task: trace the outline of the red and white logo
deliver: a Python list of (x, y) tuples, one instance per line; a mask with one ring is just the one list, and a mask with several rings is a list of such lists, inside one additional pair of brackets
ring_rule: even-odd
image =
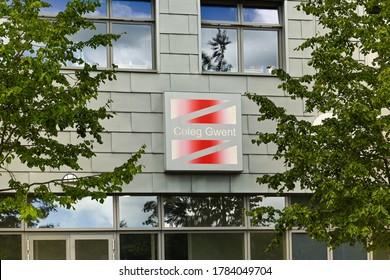
[(190, 94), (191, 96), (186, 98), (184, 93), (180, 94), (178, 93), (174, 96), (166, 96), (166, 126), (168, 159), (167, 166), (169, 171), (171, 166), (173, 170), (218, 170), (219, 165), (224, 172), (227, 166), (236, 166), (240, 164), (241, 150), (241, 122), (240, 118), (241, 114), (240, 105), (240, 96), (234, 95), (224, 95), (218, 94), (203, 96), (198, 96), (201, 94)]

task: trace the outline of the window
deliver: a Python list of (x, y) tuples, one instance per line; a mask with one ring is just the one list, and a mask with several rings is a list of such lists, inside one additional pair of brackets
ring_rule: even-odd
[(292, 260), (327, 260), (327, 248), (325, 243), (319, 242), (310, 238), (307, 234), (303, 233), (292, 233)]
[(280, 34), (281, 30), (280, 9), (279, 5), (264, 1), (259, 4), (255, 4), (248, 1), (232, 2), (228, 4), (230, 2), (202, 1), (201, 8), (202, 32), (201, 31), (202, 65), (202, 71), (223, 72), (270, 73), (275, 68), (280, 67), (280, 60), (279, 56), (280, 48)]
[(157, 250), (158, 246), (157, 242), (158, 238), (156, 233), (149, 234), (145, 233), (146, 234), (120, 234), (120, 260), (157, 260)]
[(31, 221), (27, 224), (29, 228), (51, 229), (78, 228), (113, 228), (113, 197), (107, 197), (103, 203), (87, 198), (80, 200), (74, 205), (74, 209), (69, 209), (62, 207), (57, 204), (50, 205), (34, 199), (33, 204), (41, 210), (45, 218), (42, 218), (37, 221)]
[(1, 236), (0, 234), (0, 260), (18, 260), (22, 259), (22, 253), (21, 255), (22, 249), (22, 240), (21, 235), (6, 235), (2, 234)]
[(97, 240), (79, 239), (81, 240), (75, 240), (75, 259), (78, 260), (108, 260), (109, 258), (109, 240), (105, 239)]
[(380, 248), (373, 252), (373, 259), (376, 260), (390, 260), (390, 251), (388, 248), (387, 250), (385, 249)]
[(241, 227), (244, 223), (243, 219), (244, 197), (240, 196), (175, 196), (171, 197), (166, 197), (164, 203), (164, 217), (165, 227)]
[[(75, 54), (76, 57), (83, 59), (87, 63), (92, 65), (96, 65), (103, 68), (108, 67), (108, 60), (107, 49), (103, 46), (99, 46), (98, 48), (94, 49), (87, 47), (81, 51)], [(95, 24), (96, 30), (81, 30), (76, 34), (69, 39), (75, 42), (84, 41), (89, 39), (96, 35), (101, 34), (107, 34), (107, 24), (105, 23), (99, 22)], [(72, 67), (84, 66), (72, 62), (68, 61), (67, 66)]]
[[(9, 228), (20, 228), (21, 226), (21, 221), (19, 220), (20, 216), (19, 214), (14, 211), (4, 211), (0, 213), (0, 229)], [(1, 202), (1, 198), (0, 200)]]
[[(306, 233), (300, 232), (293, 232), (291, 241), (292, 251), (292, 260), (324, 260), (328, 259), (339, 260), (367, 260), (368, 255), (364, 247), (361, 243), (357, 243), (353, 245), (346, 244), (342, 244), (338, 247), (333, 250), (326, 247), (326, 243), (317, 241), (309, 237)], [(381, 252), (378, 258), (382, 258), (386, 259), (386, 256)], [(328, 253), (328, 249), (329, 251), (329, 256)]]
[(281, 260), (286, 259), (286, 252), (285, 250), (284, 239), (280, 245), (271, 249), (269, 247), (272, 241), (275, 237), (275, 232), (252, 232), (250, 235), (250, 248), (251, 260)]
[[(120, 39), (114, 41), (112, 47), (100, 47), (96, 49), (86, 48), (82, 51), (76, 54), (88, 64), (96, 65), (103, 68), (108, 67), (113, 64), (117, 65), (119, 69), (138, 69), (149, 70), (154, 68), (153, 42), (154, 26), (154, 15), (153, 0), (108, 0), (106, 1), (100, 1), (101, 6), (97, 8), (95, 12), (86, 15), (87, 18), (91, 18), (95, 22), (96, 30), (81, 30), (76, 34), (68, 38), (75, 42), (85, 41), (98, 34), (104, 34), (108, 32), (121, 35)], [(45, 0), (53, 7), (42, 9), (42, 16), (52, 16), (65, 9), (66, 1), (62, 0)], [(68, 62), (67, 67), (78, 67), (83, 65)]]
[(367, 252), (365, 251), (364, 246), (360, 243), (356, 243), (356, 244), (352, 246), (348, 244), (342, 244), (337, 248), (333, 251), (333, 259), (336, 260), (366, 260), (367, 258)]
[(214, 232), (212, 233), (173, 233), (165, 234), (165, 259), (168, 260), (240, 260), (244, 259), (244, 233), (234, 233), (224, 232), (218, 233)]
[(153, 196), (119, 196), (119, 227), (123, 229), (124, 228), (133, 228), (154, 227), (158, 227), (158, 210), (157, 197)]
[(54, 240), (34, 240), (33, 243), (34, 250), (33, 251), (33, 259), (36, 260), (66, 260), (67, 256), (66, 253), (66, 249), (67, 245), (66, 240), (56, 240), (52, 239)]
[[(267, 196), (262, 195), (258, 195), (256, 196), (250, 197), (249, 204), (250, 202), (250, 210), (254, 210), (259, 207), (272, 207), (276, 210), (283, 210), (285, 206), (285, 197)], [(262, 217), (262, 219), (257, 221), (251, 220), (251, 226), (260, 227), (273, 227), (276, 225), (272, 222), (267, 220), (268, 216), (269, 215), (266, 215)], [(274, 218), (278, 218), (280, 216), (276, 213)]]

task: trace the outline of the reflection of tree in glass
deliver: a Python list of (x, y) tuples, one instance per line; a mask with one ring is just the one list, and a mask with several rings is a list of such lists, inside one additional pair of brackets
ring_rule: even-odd
[[(57, 212), (57, 209), (55, 209), (59, 206), (56, 204), (51, 204), (47, 202), (42, 202), (40, 199), (32, 198), (30, 203), (34, 204), (38, 211), (38, 220), (32, 220), (27, 223), (29, 228), (38, 228), (36, 227), (43, 228), (53, 228), (57, 227), (52, 223), (44, 224), (41, 225), (41, 221), (45, 219), (49, 216), (51, 212)], [(59, 227), (59, 225), (56, 226)]]
[(155, 258), (155, 253), (151, 250), (155, 250), (156, 246), (156, 236), (152, 234), (153, 235), (147, 234), (121, 234), (120, 239), (120, 260), (149, 260)]
[(232, 65), (227, 63), (225, 56), (227, 45), (231, 43), (228, 36), (226, 34), (226, 30), (221, 31), (218, 27), (218, 31), (215, 37), (212, 38), (208, 43), (213, 51), (212, 55), (210, 57), (204, 50), (202, 53), (202, 67), (204, 71), (210, 70), (213, 71), (226, 72), (231, 71)]
[(5, 212), (0, 213), (0, 228), (20, 228), (21, 224), (18, 213), (15, 211), (11, 211), (13, 210)]
[[(276, 218), (279, 217), (280, 211), (280, 210), (276, 209), (272, 206), (263, 206), (262, 203), (265, 198), (264, 196), (256, 196), (251, 198), (249, 202), (250, 204), (250, 212), (246, 213), (251, 217), (251, 224), (254, 226), (270, 226), (275, 224), (276, 222)], [(252, 213), (255, 208), (256, 210), (256, 214), (252, 214)]]
[(214, 196), (210, 197), (202, 196), (197, 197), (189, 196), (174, 196), (165, 198), (164, 209), (165, 223), (171, 226), (178, 227), (182, 226), (189, 227), (195, 227), (200, 226), (204, 227), (217, 226), (243, 226), (243, 209), (244, 205), (243, 201), (243, 197), (237, 196)]
[(124, 220), (120, 220), (119, 225), (120, 228), (127, 228), (127, 222)]
[(145, 222), (143, 222), (143, 225), (150, 225), (154, 227), (158, 226), (158, 205), (156, 200), (151, 200), (153, 201), (149, 201), (144, 204), (143, 210), (145, 213), (150, 212), (151, 212), (151, 214)]
[[(28, 202), (32, 204), (37, 207), (38, 215), (38, 220), (31, 220), (27, 222), (28, 227), (33, 228), (39, 227), (40, 228), (53, 228), (56, 226), (52, 224), (40, 225), (40, 221), (46, 219), (52, 211), (56, 211), (57, 205), (52, 205), (47, 202), (44, 203), (40, 200), (36, 198), (30, 198)], [(15, 210), (11, 211), (3, 211), (0, 215), (0, 228), (20, 228), (21, 224), (20, 217), (19, 213)], [(0, 203), (3, 201), (0, 199)]]

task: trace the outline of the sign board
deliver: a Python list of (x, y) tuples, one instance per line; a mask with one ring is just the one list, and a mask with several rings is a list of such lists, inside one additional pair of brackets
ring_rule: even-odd
[(243, 168), (242, 158), (241, 95), (237, 94), (199, 93), (175, 92), (165, 92), (164, 96), (165, 124), (165, 167), (166, 171), (207, 171), (230, 172), (240, 172)]

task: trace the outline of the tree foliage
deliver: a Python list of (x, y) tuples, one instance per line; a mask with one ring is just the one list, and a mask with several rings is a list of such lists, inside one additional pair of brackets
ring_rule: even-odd
[[(297, 50), (311, 49), (311, 58), (308, 64), (314, 69), (313, 74), (306, 74), (301, 77), (293, 77), (281, 69), (274, 72), (282, 81), (280, 87), (293, 99), (302, 99), (307, 113), (328, 113), (331, 117), (327, 118), (318, 126), (304, 119), (287, 113), (285, 109), (276, 106), (270, 99), (258, 94), (248, 93), (248, 97), (259, 105), (261, 116), (259, 120), (273, 120), (278, 124), (274, 133), (258, 133), (257, 144), (274, 143), (278, 146), (274, 159), (283, 159), (287, 168), (285, 172), (270, 174), (258, 178), (258, 183), (264, 183), (282, 195), (297, 189), (312, 193), (309, 204), (294, 204), (281, 211), (261, 208), (249, 214), (260, 220), (267, 211), (273, 212), (277, 224), (276, 228), (280, 237), (286, 231), (296, 227), (305, 229), (311, 237), (327, 243), (332, 249), (343, 243), (353, 244), (359, 242), (365, 245), (368, 251), (379, 247), (390, 248), (390, 236), (389, 232), (390, 220), (390, 88), (390, 6), (383, 1), (373, 0), (359, 0), (355, 1), (343, 0), (318, 0), (303, 2), (298, 8), (308, 14), (315, 16), (320, 26), (324, 28), (323, 32), (305, 41)], [(369, 62), (362, 56), (373, 56), (373, 60)]]
[[(10, 179), (7, 186), (0, 186), (2, 192), (6, 191), (7, 196), (2, 196), (0, 200), (0, 213), (17, 213), (19, 218), (29, 220), (44, 216), (46, 212), (36, 208), (27, 196), (33, 195), (35, 199), (51, 204), (56, 203), (69, 208), (78, 200), (87, 196), (102, 202), (108, 193), (120, 191), (122, 183), (129, 183), (142, 167), (137, 163), (144, 150), (144, 146), (127, 161), (110, 172), (79, 178), (71, 184), (65, 184), (60, 178), (45, 182), (20, 181), (12, 169), (13, 163), (22, 164), (27, 167), (41, 172), (67, 169), (80, 170), (79, 158), (94, 158), (93, 143), (102, 143), (101, 133), (105, 131), (100, 121), (114, 116), (108, 111), (109, 100), (102, 108), (92, 109), (89, 105), (93, 99), (97, 99), (99, 85), (107, 80), (115, 80), (115, 68), (102, 70), (96, 65), (91, 65), (75, 54), (87, 47), (95, 49), (100, 45), (107, 46), (114, 40), (118, 39), (120, 35), (97, 35), (85, 41), (75, 42), (71, 40), (71, 36), (84, 29), (95, 29), (93, 22), (87, 20), (82, 16), (95, 10), (99, 1), (74, 0), (67, 3), (66, 9), (50, 19), (40, 17), (40, 10), (50, 5), (39, 0), (15, 0), (11, 1), (1, 0), (0, 5), (0, 17), (3, 19), (0, 26), (0, 167), (3, 171), (1, 175)], [(63, 131), (71, 131), (77, 135), (79, 142), (71, 144), (61, 142), (59, 135)], [(64, 67), (69, 61), (84, 66), (74, 71), (64, 71)], [(54, 187), (57, 193), (60, 187), (60, 195), (52, 191)]]

